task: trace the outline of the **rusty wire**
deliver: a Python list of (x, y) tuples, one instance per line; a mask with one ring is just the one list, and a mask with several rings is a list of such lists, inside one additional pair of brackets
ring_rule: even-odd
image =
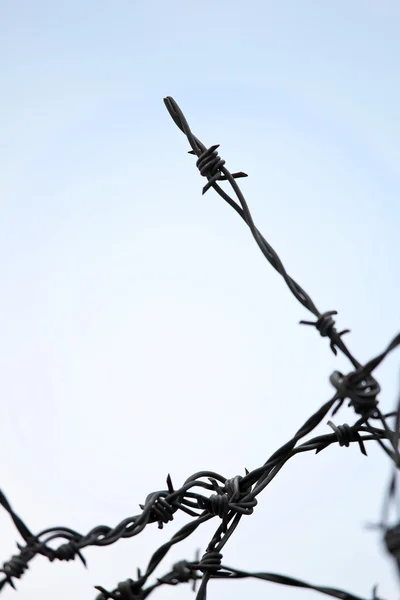
[[(72, 560), (78, 557), (86, 565), (82, 551), (89, 546), (106, 546), (141, 533), (148, 524), (157, 523), (160, 528), (172, 521), (177, 510), (185, 513), (192, 519), (154, 552), (143, 574), (139, 569), (137, 579), (120, 583), (114, 591), (109, 592), (100, 586), (95, 586), (100, 592), (97, 600), (142, 600), (162, 585), (175, 585), (186, 582), (200, 582), (196, 600), (205, 600), (209, 580), (254, 578), (286, 585), (311, 589), (332, 597), (347, 600), (362, 600), (358, 597), (338, 589), (312, 585), (290, 577), (269, 573), (252, 573), (222, 566), (222, 550), (243, 517), (253, 514), (258, 501), (257, 497), (271, 482), (288, 461), (298, 454), (313, 451), (319, 453), (334, 443), (346, 447), (356, 443), (361, 451), (366, 456), (365, 442), (376, 441), (393, 462), (394, 474), (388, 489), (387, 505), (394, 499), (396, 475), (400, 462), (399, 446), (400, 430), (400, 401), (396, 411), (384, 414), (378, 404), (379, 384), (372, 374), (374, 370), (394, 348), (400, 345), (400, 334), (378, 355), (363, 365), (352, 354), (342, 338), (349, 330), (337, 331), (333, 317), (338, 312), (331, 310), (321, 313), (311, 298), (287, 272), (275, 250), (271, 247), (256, 227), (243, 194), (235, 179), (248, 176), (244, 172), (230, 173), (217, 153), (218, 144), (207, 148), (192, 132), (181, 110), (172, 97), (166, 97), (164, 102), (174, 122), (186, 136), (191, 147), (190, 153), (197, 156), (196, 166), (207, 181), (202, 194), (213, 188), (245, 221), (264, 256), (282, 277), (297, 300), (315, 316), (315, 321), (300, 321), (304, 324), (315, 327), (321, 336), (329, 338), (331, 350), (336, 354), (339, 349), (350, 361), (352, 368), (347, 375), (336, 370), (329, 378), (336, 392), (303, 425), (294, 436), (270, 456), (266, 462), (250, 472), (229, 478), (211, 471), (203, 471), (192, 474), (178, 490), (173, 487), (171, 476), (167, 476), (167, 488), (148, 495), (139, 514), (125, 519), (115, 527), (97, 526), (84, 535), (68, 527), (53, 527), (34, 534), (14, 511), (4, 494), (0, 491), (0, 503), (9, 514), (24, 542), (18, 545), (18, 552), (1, 567), (0, 591), (8, 584), (15, 588), (14, 580), (22, 577), (34, 557), (41, 554), (51, 560)], [(190, 536), (199, 526), (213, 518), (218, 518), (220, 522), (201, 559), (177, 563), (170, 572), (155, 583), (145, 587), (149, 578), (173, 546)], [(353, 425), (338, 425), (328, 421), (331, 432), (297, 444), (317, 427), (331, 410), (334, 416), (347, 398), (357, 417)], [(381, 524), (388, 551), (395, 557), (400, 567), (400, 526), (388, 527), (387, 520)], [(236, 196), (237, 202), (220, 187), (219, 181), (228, 181)], [(395, 416), (395, 425), (391, 428), (388, 420)], [(377, 599), (375, 587), (372, 598)]]

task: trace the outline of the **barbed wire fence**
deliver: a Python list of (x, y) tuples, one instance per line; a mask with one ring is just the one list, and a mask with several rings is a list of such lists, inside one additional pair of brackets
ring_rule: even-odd
[[(150, 493), (141, 507), (141, 513), (127, 518), (114, 527), (97, 526), (84, 535), (67, 527), (53, 527), (34, 534), (12, 508), (5, 495), (0, 490), (0, 504), (9, 514), (24, 543), (17, 545), (19, 551), (0, 567), (0, 591), (9, 585), (15, 588), (15, 581), (23, 576), (35, 556), (42, 555), (50, 561), (79, 559), (87, 566), (82, 551), (90, 546), (107, 546), (121, 539), (137, 536), (150, 524), (157, 523), (160, 529), (172, 521), (176, 512), (182, 510), (191, 520), (155, 551), (144, 571), (138, 569), (136, 579), (127, 579), (111, 591), (95, 585), (99, 593), (96, 600), (143, 600), (162, 586), (173, 586), (190, 582), (198, 600), (206, 600), (208, 584), (212, 579), (231, 580), (254, 578), (287, 586), (311, 589), (326, 595), (344, 600), (363, 600), (359, 597), (339, 589), (314, 585), (288, 576), (265, 572), (248, 572), (224, 565), (222, 551), (244, 516), (252, 515), (258, 503), (257, 497), (272, 481), (289, 460), (300, 453), (311, 452), (319, 453), (333, 444), (348, 447), (356, 443), (363, 454), (367, 455), (366, 442), (376, 441), (390, 459), (393, 471), (384, 499), (381, 520), (376, 526), (381, 529), (386, 548), (395, 560), (400, 574), (400, 511), (397, 525), (389, 526), (390, 507), (398, 501), (397, 474), (400, 464), (400, 397), (394, 411), (385, 413), (380, 410), (378, 398), (380, 387), (372, 372), (400, 342), (399, 333), (382, 352), (363, 365), (353, 355), (342, 338), (349, 330), (337, 331), (333, 317), (337, 312), (333, 310), (320, 312), (311, 298), (287, 272), (277, 254), (256, 227), (243, 194), (236, 180), (248, 176), (242, 172), (231, 173), (217, 152), (218, 144), (207, 148), (192, 132), (183, 113), (173, 98), (166, 97), (164, 103), (175, 124), (185, 135), (191, 147), (190, 154), (197, 156), (196, 166), (207, 182), (203, 189), (203, 194), (212, 188), (235, 210), (248, 226), (260, 250), (271, 265), (282, 277), (295, 298), (315, 317), (314, 321), (303, 320), (299, 323), (314, 327), (321, 336), (329, 339), (331, 351), (335, 354), (340, 350), (349, 360), (353, 368), (346, 374), (334, 370), (329, 379), (335, 391), (332, 397), (310, 416), (290, 440), (273, 453), (264, 464), (249, 472), (229, 478), (212, 471), (201, 471), (189, 476), (180, 488), (175, 489), (169, 474), (166, 481), (166, 489)], [(172, 547), (187, 538), (204, 523), (216, 517), (219, 523), (201, 558), (198, 553), (193, 561), (183, 560), (175, 564), (169, 572), (151, 585), (147, 581)], [(300, 442), (314, 430), (331, 411), (332, 417), (338, 413), (346, 399), (356, 414), (356, 423), (337, 425), (328, 420), (331, 432)], [(218, 184), (222, 181), (228, 182), (236, 197), (236, 201)], [(378, 600), (376, 585), (372, 591), (372, 598)]]

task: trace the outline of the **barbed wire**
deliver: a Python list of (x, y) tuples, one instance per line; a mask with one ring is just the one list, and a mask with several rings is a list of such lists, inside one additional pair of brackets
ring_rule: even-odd
[[(335, 370), (329, 378), (335, 390), (334, 395), (317, 410), (290, 439), (270, 456), (266, 462), (251, 471), (229, 478), (212, 471), (200, 471), (188, 477), (180, 488), (175, 489), (169, 474), (166, 481), (167, 489), (148, 494), (139, 514), (125, 519), (116, 526), (97, 526), (84, 535), (68, 527), (53, 527), (34, 534), (12, 508), (5, 495), (0, 490), (0, 503), (9, 514), (25, 545), (17, 544), (18, 550), (1, 568), (0, 592), (8, 584), (15, 588), (14, 580), (22, 578), (34, 556), (43, 555), (51, 561), (79, 559), (87, 566), (82, 551), (90, 546), (107, 546), (121, 539), (137, 536), (150, 524), (157, 523), (160, 529), (173, 520), (176, 512), (180, 510), (192, 519), (155, 551), (144, 572), (138, 571), (137, 580), (124, 581), (111, 593), (100, 586), (96, 586), (101, 593), (98, 599), (141, 600), (162, 585), (175, 585), (186, 582), (201, 582), (196, 596), (197, 600), (205, 600), (209, 581), (215, 579), (231, 579), (254, 578), (286, 585), (311, 589), (344, 600), (362, 600), (356, 596), (335, 588), (312, 585), (290, 577), (269, 573), (252, 573), (222, 566), (222, 550), (243, 517), (253, 514), (258, 502), (257, 497), (271, 482), (289, 460), (298, 454), (313, 451), (319, 453), (333, 444), (346, 447), (357, 443), (361, 452), (366, 455), (365, 442), (376, 441), (393, 462), (394, 474), (387, 493), (387, 505), (394, 499), (397, 469), (400, 465), (399, 441), (400, 435), (400, 404), (394, 412), (384, 414), (379, 407), (380, 386), (372, 374), (390, 352), (400, 345), (400, 333), (395, 337), (381, 353), (363, 365), (352, 354), (342, 339), (349, 329), (338, 332), (333, 317), (338, 312), (331, 310), (321, 313), (311, 298), (287, 272), (275, 251), (256, 228), (244, 196), (235, 179), (248, 176), (244, 172), (230, 173), (216, 151), (218, 144), (207, 148), (192, 132), (181, 110), (173, 98), (168, 97), (163, 100), (169, 113), (178, 127), (186, 136), (192, 149), (190, 153), (198, 157), (196, 164), (200, 172), (208, 181), (203, 190), (203, 194), (213, 188), (245, 221), (264, 256), (282, 277), (296, 299), (316, 317), (315, 321), (300, 321), (300, 323), (315, 327), (322, 337), (328, 337), (334, 355), (339, 349), (349, 360), (353, 368), (347, 375)], [(182, 561), (156, 583), (145, 587), (149, 578), (171, 548), (191, 535), (199, 526), (213, 518), (219, 518), (220, 522), (201, 559), (193, 562)], [(315, 429), (329, 413), (336, 415), (347, 398), (358, 418), (353, 425), (328, 423), (331, 432), (297, 444)], [(388, 527), (387, 522), (382, 525), (387, 549), (396, 559), (400, 567), (400, 526)], [(218, 185), (219, 181), (227, 181), (235, 193), (237, 202)], [(392, 429), (387, 421), (395, 416), (395, 424)], [(375, 588), (372, 597), (377, 600)], [(56, 541), (63, 541), (55, 548)]]
[[(104, 539), (96, 542), (92, 536), (99, 532), (99, 528), (95, 528), (85, 536), (66, 528), (46, 529), (34, 537), (22, 520), (13, 510), (4, 495), (0, 492), (0, 502), (10, 515), (18, 531), (25, 541), (27, 546), (17, 545), (20, 552), (3, 565), (2, 572), (7, 576), (0, 584), (0, 590), (7, 581), (14, 587), (13, 578), (20, 578), (26, 570), (31, 559), (39, 553), (51, 560), (71, 560), (78, 556), (86, 566), (86, 562), (80, 551), (85, 547), (113, 543), (119, 539), (140, 533), (149, 522), (158, 522), (160, 528), (166, 523), (170, 521), (175, 508), (197, 517), (195, 521), (185, 525), (165, 544), (156, 551), (150, 561), (146, 570), (135, 585), (143, 586), (172, 546), (186, 538), (202, 523), (214, 517), (221, 517), (222, 523), (214, 537), (214, 542), (220, 539), (221, 533), (235, 530), (237, 523), (231, 520), (241, 514), (251, 514), (257, 503), (255, 499), (246, 502), (243, 496), (247, 490), (241, 489), (241, 497), (234, 496), (244, 478), (239, 476), (230, 480), (215, 472), (204, 471), (191, 475), (179, 490), (174, 491), (170, 476), (167, 477), (167, 490), (153, 493), (148, 496), (144, 505), (142, 514), (122, 521), (115, 529), (109, 528), (109, 538), (103, 530)], [(358, 444), (362, 453), (366, 455), (365, 442), (387, 439), (387, 432), (383, 429), (364, 424), (350, 426), (346, 424), (338, 426), (328, 422), (334, 433), (321, 435), (303, 443), (281, 458), (272, 456), (263, 466), (249, 473), (260, 480), (268, 473), (269, 480), (264, 480), (258, 490), (254, 489), (254, 493), (258, 495), (275, 476), (288, 460), (298, 454), (311, 451), (318, 453), (335, 443), (347, 447), (354, 443)], [(71, 540), (55, 549), (49, 548), (48, 543), (58, 538), (63, 538)], [(199, 487), (217, 493), (207, 496), (187, 490)], [(127, 521), (137, 524), (137, 531), (127, 531)], [(146, 514), (145, 526), (139, 519)], [(174, 506), (178, 494), (182, 498)], [(207, 478), (208, 482), (201, 479)]]
[[(159, 587), (164, 586), (174, 586), (185, 583), (192, 583), (192, 590), (196, 591), (196, 583), (204, 577), (201, 573), (204, 569), (204, 561), (197, 560), (192, 562), (184, 560), (174, 564), (171, 571), (162, 577), (157, 579), (157, 582), (145, 588), (138, 586), (138, 582), (130, 579), (120, 583), (116, 589), (110, 592), (100, 586), (96, 586), (100, 593), (95, 600), (143, 600)], [(275, 573), (251, 572), (235, 569), (221, 564), (222, 555), (217, 552), (207, 558), (209, 569), (215, 569), (211, 572), (210, 579), (234, 580), (248, 578), (252, 578), (288, 586), (310, 589), (331, 597), (343, 600), (364, 600), (348, 592), (334, 588), (307, 583), (298, 579)], [(377, 595), (377, 586), (375, 585), (372, 591), (372, 600), (380, 600)], [(140, 577), (140, 570), (137, 575)]]

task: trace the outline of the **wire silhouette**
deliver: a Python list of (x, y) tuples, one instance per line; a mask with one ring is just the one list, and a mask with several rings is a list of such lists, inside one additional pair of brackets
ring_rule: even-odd
[[(137, 580), (129, 579), (110, 592), (99, 586), (97, 600), (142, 600), (163, 585), (175, 585), (191, 582), (194, 588), (199, 581), (196, 600), (205, 600), (209, 581), (216, 579), (230, 579), (255, 578), (284, 585), (311, 589), (332, 597), (344, 600), (361, 600), (359, 597), (339, 589), (314, 585), (287, 576), (270, 573), (253, 573), (223, 566), (223, 549), (244, 516), (252, 515), (258, 503), (257, 497), (272, 481), (290, 459), (307, 452), (321, 452), (334, 443), (345, 448), (356, 443), (363, 455), (367, 455), (366, 442), (376, 441), (392, 462), (394, 471), (386, 496), (381, 525), (388, 552), (392, 554), (400, 567), (400, 525), (388, 526), (388, 509), (396, 494), (396, 476), (400, 463), (399, 445), (400, 433), (400, 400), (396, 411), (384, 414), (379, 406), (380, 387), (372, 372), (400, 343), (399, 333), (382, 352), (363, 365), (353, 355), (342, 339), (350, 330), (337, 331), (333, 317), (338, 312), (330, 310), (321, 313), (309, 295), (287, 272), (276, 252), (257, 229), (243, 194), (236, 180), (248, 176), (242, 172), (230, 173), (217, 152), (218, 144), (207, 147), (193, 134), (180, 108), (173, 98), (164, 98), (166, 108), (177, 126), (185, 135), (191, 147), (190, 154), (197, 156), (196, 166), (207, 182), (203, 189), (203, 194), (212, 188), (235, 210), (248, 226), (263, 255), (281, 276), (296, 299), (315, 317), (315, 321), (303, 320), (299, 323), (314, 327), (322, 337), (328, 337), (332, 353), (342, 352), (353, 366), (347, 375), (335, 370), (329, 378), (335, 391), (332, 397), (310, 416), (294, 435), (261, 465), (249, 472), (229, 478), (212, 471), (201, 471), (189, 476), (180, 488), (176, 489), (169, 474), (166, 489), (148, 494), (139, 514), (126, 518), (114, 527), (98, 526), (83, 534), (67, 527), (53, 527), (34, 534), (12, 508), (5, 495), (0, 490), (0, 503), (9, 514), (24, 543), (17, 544), (18, 552), (0, 568), (0, 591), (8, 584), (15, 588), (15, 579), (21, 579), (35, 556), (42, 555), (50, 561), (79, 559), (87, 566), (82, 551), (90, 546), (106, 546), (140, 534), (148, 525), (156, 523), (162, 528), (173, 520), (177, 511), (183, 511), (191, 520), (155, 551), (143, 573), (138, 569)], [(148, 580), (172, 547), (188, 537), (202, 524), (216, 518), (219, 523), (201, 558), (191, 562), (183, 561), (174, 565), (171, 571), (155, 583), (147, 585)], [(330, 411), (335, 416), (346, 399), (358, 417), (353, 425), (337, 425), (328, 420), (331, 432), (299, 443), (317, 427)], [(236, 197), (236, 201), (218, 184), (222, 181), (228, 182)], [(393, 417), (395, 421), (393, 428), (388, 423)], [(373, 599), (378, 600), (374, 587)]]

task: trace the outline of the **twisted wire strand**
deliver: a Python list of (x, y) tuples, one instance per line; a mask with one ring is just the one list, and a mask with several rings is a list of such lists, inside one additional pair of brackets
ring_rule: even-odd
[[(207, 177), (208, 183), (203, 189), (203, 194), (212, 187), (239, 214), (249, 227), (254, 238), (263, 254), (278, 273), (282, 276), (290, 290), (301, 304), (317, 317), (317, 322), (302, 321), (302, 323), (315, 326), (322, 336), (330, 337), (332, 350), (336, 353), (338, 347), (349, 359), (355, 368), (362, 370), (354, 378), (362, 378), (373, 370), (390, 351), (400, 343), (400, 334), (392, 341), (392, 347), (374, 359), (374, 364), (368, 364), (363, 367), (350, 352), (341, 338), (349, 329), (338, 333), (331, 315), (336, 315), (338, 311), (328, 311), (321, 314), (315, 304), (302, 287), (289, 276), (281, 260), (277, 254), (255, 226), (253, 219), (243, 194), (235, 180), (247, 175), (241, 172), (232, 174), (225, 168), (225, 162), (216, 153), (217, 145), (212, 146), (208, 149), (192, 132), (186, 119), (178, 104), (171, 96), (164, 98), (164, 103), (170, 115), (178, 127), (186, 136), (192, 149), (190, 153), (198, 156), (197, 166), (201, 175)], [(241, 206), (232, 198), (217, 184), (217, 180), (228, 180)]]
[[(140, 524), (136, 532), (131, 527), (137, 517), (128, 517), (114, 528), (103, 526), (94, 527), (88, 534), (83, 535), (72, 529), (59, 527), (49, 528), (26, 540), (26, 546), (19, 546), (20, 553), (14, 557), (19, 556), (19, 560), (26, 566), (22, 571), (17, 569), (10, 571), (10, 567), (0, 569), (5, 576), (0, 582), (0, 591), (6, 583), (12, 583), (12, 578), (20, 578), (24, 573), (30, 561), (38, 554), (46, 556), (50, 561), (59, 560), (71, 560), (77, 554), (86, 565), (85, 560), (80, 551), (86, 547), (99, 545), (98, 535), (108, 536), (107, 545), (125, 537), (130, 537), (143, 531), (144, 526)], [(216, 510), (209, 504), (210, 499), (202, 494), (188, 491), (197, 487), (211, 492), (215, 490), (215, 482), (220, 482), (222, 491), (227, 481), (229, 486), (232, 480), (212, 471), (201, 471), (190, 476), (181, 488), (171, 492), (171, 497), (166, 496), (166, 491), (148, 494), (149, 504), (144, 508), (148, 516), (152, 510), (152, 504), (160, 497), (164, 497), (171, 503), (177, 497), (184, 499), (186, 493), (190, 494), (189, 501), (194, 508), (191, 512), (195, 519), (184, 526), (166, 543), (155, 552), (141, 580), (144, 584), (172, 546), (191, 535), (201, 524), (218, 515)], [(342, 437), (335, 432), (316, 437), (295, 448), (291, 448), (286, 455), (274, 453), (265, 464), (244, 476), (236, 479), (237, 487), (242, 490), (240, 499), (237, 495), (237, 489), (233, 489), (229, 511), (220, 525), (225, 533), (228, 523), (235, 515), (251, 514), (256, 504), (255, 498), (272, 480), (286, 461), (298, 454), (311, 451), (320, 452), (335, 443), (340, 444)], [(350, 436), (349, 443), (358, 443), (357, 433), (362, 436), (362, 442), (388, 438), (384, 429), (366, 427), (357, 425)], [(29, 531), (24, 523), (13, 510), (2, 492), (0, 492), (0, 502), (14, 520), (19, 523), (19, 533)], [(62, 538), (69, 540), (55, 550), (47, 546), (49, 542)], [(252, 478), (262, 483), (252, 487)], [(173, 490), (170, 476), (168, 476), (168, 487)], [(200, 479), (205, 477), (209, 479), (208, 483)], [(147, 524), (151, 521), (147, 515)], [(207, 504), (210, 509), (203, 509)], [(183, 504), (178, 509), (185, 508)]]
[[(206, 552), (200, 561), (191, 562), (184, 560), (175, 564), (170, 572), (158, 579), (156, 583), (144, 588), (137, 587), (137, 581), (130, 579), (125, 583), (129, 582), (130, 592), (136, 591), (136, 596), (125, 595), (120, 584), (116, 589), (110, 592), (99, 586), (95, 586), (100, 593), (95, 600), (106, 600), (110, 598), (117, 600), (131, 600), (131, 598), (146, 598), (155, 590), (163, 586), (174, 586), (192, 582), (194, 586), (199, 580), (204, 581), (204, 575), (199, 574), (207, 570), (209, 574), (208, 579), (236, 580), (241, 579), (256, 579), (281, 585), (312, 590), (324, 595), (342, 600), (366, 600), (361, 597), (340, 589), (308, 583), (296, 578), (280, 574), (267, 572), (251, 572), (222, 565), (222, 554), (217, 552)], [(205, 596), (200, 587), (195, 600), (204, 600)], [(372, 593), (372, 600), (383, 600), (377, 597), (377, 586), (374, 586)]]
[[(199, 157), (197, 163), (200, 173), (208, 179), (208, 183), (203, 189), (203, 194), (212, 187), (239, 214), (249, 227), (254, 238), (263, 254), (278, 273), (282, 276), (290, 290), (301, 304), (317, 317), (317, 321), (310, 323), (318, 328), (323, 336), (329, 336), (333, 344), (342, 350), (357, 369), (360, 365), (347, 348), (335, 328), (333, 319), (327, 320), (332, 314), (336, 314), (336, 310), (325, 313), (320, 313), (312, 299), (298, 283), (288, 275), (281, 260), (273, 248), (265, 239), (256, 227), (244, 196), (235, 180), (239, 176), (247, 176), (243, 173), (233, 175), (225, 168), (224, 163), (216, 154), (217, 144), (209, 149), (193, 134), (183, 113), (176, 101), (171, 97), (165, 97), (164, 103), (170, 115), (178, 127), (186, 136), (192, 149), (191, 153)], [(232, 198), (217, 184), (217, 180), (228, 180), (238, 199), (240, 205)], [(206, 161), (211, 155), (215, 155), (213, 160)]]
[[(208, 182), (203, 189), (203, 194), (212, 187), (239, 214), (249, 227), (254, 238), (260, 249), (269, 262), (283, 278), (287, 285), (298, 301), (317, 317), (316, 322), (306, 321), (300, 323), (315, 326), (321, 336), (330, 338), (330, 346), (335, 355), (338, 348), (346, 355), (356, 370), (345, 377), (337, 372), (332, 376), (331, 381), (340, 392), (341, 401), (348, 397), (356, 412), (365, 416), (376, 418), (382, 418), (377, 408), (377, 396), (380, 391), (379, 385), (371, 374), (373, 369), (386, 357), (388, 353), (400, 344), (400, 334), (397, 335), (386, 350), (364, 366), (359, 363), (344, 343), (341, 337), (350, 330), (337, 331), (331, 315), (336, 315), (338, 311), (328, 311), (321, 314), (315, 304), (303, 288), (289, 276), (278, 255), (256, 228), (248, 206), (243, 194), (236, 181), (238, 177), (247, 176), (243, 172), (231, 174), (225, 166), (225, 162), (218, 155), (216, 150), (220, 145), (214, 145), (207, 149), (205, 145), (193, 134), (185, 117), (178, 104), (171, 96), (164, 98), (164, 103), (170, 115), (179, 129), (185, 134), (192, 149), (189, 153), (197, 155), (198, 159), (196, 163), (201, 175), (207, 178)], [(241, 206), (218, 185), (218, 180), (228, 180)], [(400, 460), (399, 449), (392, 447), (399, 461)]]

